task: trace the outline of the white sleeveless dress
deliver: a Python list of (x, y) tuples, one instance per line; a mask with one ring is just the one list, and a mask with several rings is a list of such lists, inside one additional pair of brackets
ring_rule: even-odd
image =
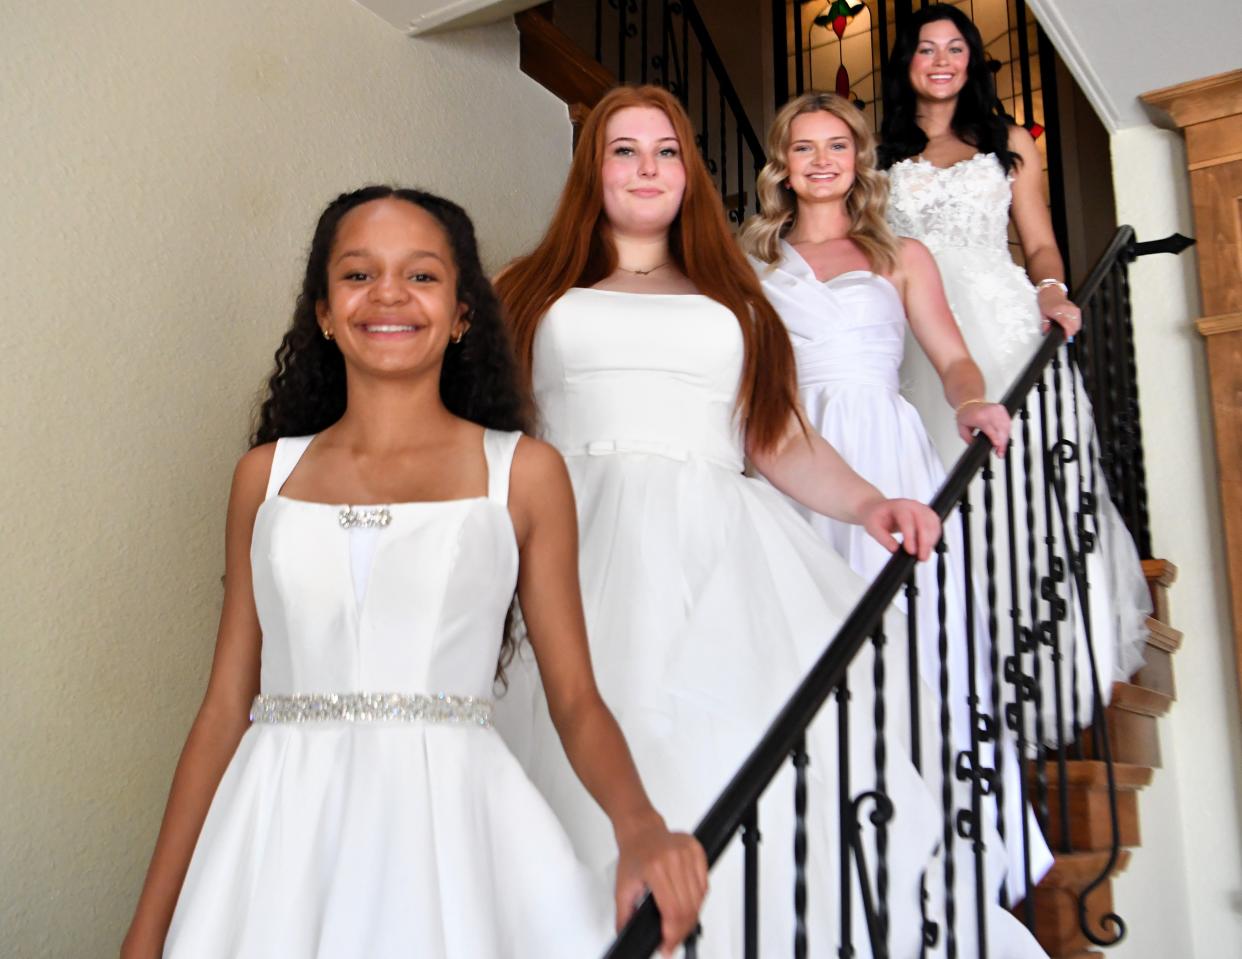
[(516, 580), (518, 555), (507, 506), (509, 468), (519, 434), (485, 432), (489, 493), (484, 497), (354, 508), (292, 500), (278, 494), (311, 437), (279, 440), (266, 499), (256, 516), (251, 553), (255, 599), (263, 634), (260, 690), (248, 729), (216, 791), (177, 904), (164, 954), (175, 959), (453, 957), (457, 959), (598, 956), (611, 938), (611, 893), (576, 860), (567, 836), (490, 723), (490, 700), (502, 629)]
[[(533, 382), (543, 436), (565, 455), (578, 503), (581, 538), (580, 567), (593, 663), (602, 694), (621, 724), (652, 800), (673, 828), (694, 829), (862, 593), (864, 585), (770, 485), (743, 475), (743, 448), (734, 413), (743, 356), (739, 322), (727, 308), (703, 295), (643, 295), (574, 288), (553, 305), (541, 322), (534, 346)], [(904, 643), (888, 646), (888, 786), (898, 811), (890, 837), (893, 956), (919, 955), (919, 879), (938, 836), (937, 806), (909, 762)], [(572, 774), (550, 722), (535, 673), (514, 669), (511, 692), (499, 702), (499, 725), (590, 866), (606, 871), (617, 855), (611, 828)], [(809, 912), (811, 955), (826, 955), (837, 946), (839, 888), (835, 706), (830, 699), (810, 735)], [(761, 804), (761, 955), (784, 955), (792, 949), (793, 827), (792, 778), (786, 769)], [(741, 856), (735, 845), (715, 871), (703, 916), (702, 957), (741, 957)], [(853, 795), (873, 787), (875, 774), (870, 721), (850, 748)], [(872, 657), (865, 651), (850, 674), (855, 716), (872, 717)], [(854, 942), (860, 956), (867, 954), (858, 893), (854, 893)]]
[[(1010, 180), (994, 154), (977, 155), (945, 169), (920, 159), (901, 160), (888, 171), (890, 190), (888, 221), (896, 233), (918, 239), (930, 249), (938, 264), (950, 305), (970, 351), (984, 375), (990, 397), (1000, 398), (1036, 351), (1043, 334), (1035, 290), (1024, 270), (1011, 260), (1007, 232), (1011, 199)], [(1088, 557), (1092, 632), (1103, 694), (1108, 697), (1113, 679), (1126, 680), (1142, 663), (1150, 598), (1135, 546), (1108, 494), (1103, 476), (1097, 474), (1098, 512), (1096, 519), (1098, 546)], [(954, 462), (965, 448), (933, 367), (920, 350), (908, 350), (902, 372), (903, 391), (919, 411), (946, 463)], [(1076, 693), (1080, 714), (1089, 721), (1091, 694), (1085, 643), (1076, 642), (1074, 650), (1080, 682)], [(1083, 445), (1094, 432), (1089, 403), (1079, 380), (1078, 389)], [(1015, 417), (1013, 457), (1016, 485), (1021, 486), (1022, 439), (1021, 422)], [(1001, 506), (1001, 471), (997, 469), (998, 556), (1007, 548)], [(1057, 739), (1053, 701), (1044, 703), (1045, 739)], [(1032, 446), (1040, 440), (1040, 414), (1032, 403), (1030, 423)], [(1073, 686), (1067, 679), (1062, 721), (1071, 722)], [(1039, 575), (1046, 573), (1041, 526), (1036, 531)], [(1035, 490), (1042, 490), (1040, 456), (1032, 455)], [(1025, 502), (1018, 488), (1017, 527), (1025, 527)], [(1002, 582), (998, 610), (1009, 610), (1008, 584)], [(982, 502), (981, 481), (976, 480), (971, 493), (976, 509)], [(1066, 625), (1082, 633), (1077, 601), (1070, 603), (1078, 620)], [(1077, 467), (1071, 464), (1066, 473), (1069, 485), (1077, 485)], [(1060, 587), (1063, 598), (1073, 592), (1068, 581)], [(1026, 552), (1024, 535), (1018, 544), (1020, 558)], [(1020, 608), (1029, 609), (1029, 599), (1020, 598)], [(1068, 395), (1070, 386), (1063, 374), (1063, 391)]]
[[(782, 241), (780, 258), (771, 265), (752, 259), (765, 294), (789, 330), (797, 365), (799, 398), (810, 423), (842, 456), (849, 465), (885, 495), (929, 503), (945, 479), (945, 471), (916, 409), (899, 393), (899, 376), (908, 324), (900, 293), (887, 278), (866, 270), (848, 271), (822, 282), (792, 244)], [(971, 748), (965, 581), (961, 528), (952, 516), (945, 527), (946, 553), (945, 613), (950, 724), (954, 753)], [(916, 566), (916, 609), (920, 672), (936, 698), (931, 710), (938, 710), (940, 674), (937, 567), (934, 559)], [(875, 578), (891, 556), (859, 526), (836, 521), (799, 507), (814, 527), (868, 581)], [(1022, 805), (1016, 754), (1007, 747), (1003, 764), (1005, 836), (1020, 837), (1023, 816), (1027, 815), (1032, 838), (1032, 875), (1037, 882), (1053, 860), (1032, 813)], [(1021, 842), (1003, 843), (996, 829), (995, 800), (984, 799), (991, 889), (1007, 877), (1011, 902), (1024, 897)], [(991, 683), (986, 610), (982, 607), (983, 585), (976, 580), (973, 604), (977, 689), (986, 702)], [(940, 792), (938, 738), (924, 743), (924, 768), (936, 795)], [(957, 781), (958, 805), (969, 806), (969, 784)], [(989, 746), (980, 747), (982, 762), (996, 766)], [(974, 874), (965, 867), (961, 879), (968, 883)], [(906, 612), (904, 594), (899, 594), (899, 606)]]

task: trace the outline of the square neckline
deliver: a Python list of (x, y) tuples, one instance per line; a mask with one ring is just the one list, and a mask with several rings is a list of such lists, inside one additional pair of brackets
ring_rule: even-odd
[(410, 500), (394, 502), (379, 502), (371, 503), (314, 501), (288, 496), (282, 492), (295, 471), (301, 459), (323, 432), (313, 434), (291, 469), (274, 493), (266, 497), (264, 501), (277, 500), (292, 504), (336, 510), (370, 509), (399, 509), (473, 503), (481, 501), (492, 501), (493, 465), (488, 450), (488, 434), (503, 432), (482, 427), (482, 448), (484, 456), (486, 473), (486, 490), (483, 494), (434, 500)]

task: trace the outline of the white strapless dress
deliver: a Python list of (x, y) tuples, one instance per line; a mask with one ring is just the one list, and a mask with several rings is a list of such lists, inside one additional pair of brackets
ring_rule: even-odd
[[(994, 154), (980, 154), (946, 169), (919, 159), (904, 160), (889, 169), (890, 193), (888, 220), (896, 233), (923, 241), (936, 258), (951, 307), (971, 353), (983, 372), (990, 397), (1000, 398), (1031, 358), (1043, 336), (1036, 292), (1026, 274), (1010, 257), (1007, 231), (1011, 198), (1010, 181)], [(1126, 680), (1142, 663), (1151, 602), (1135, 546), (1108, 494), (1105, 479), (1098, 472), (1097, 548), (1087, 556), (1092, 632), (1103, 694), (1108, 697), (1113, 679)], [(920, 350), (908, 350), (903, 371), (903, 390), (918, 409), (945, 461), (953, 463), (964, 450), (951, 410), (947, 408), (938, 376)], [(1079, 713), (1088, 722), (1092, 711), (1086, 645), (1075, 641), (1073, 663), (1080, 678), (1077, 693)], [(1018, 529), (1025, 528), (1025, 500), (1021, 492), (1022, 432), (1020, 419), (1014, 418), (1014, 461)], [(1071, 582), (1059, 587), (1075, 612), (1061, 628), (1082, 636), (1082, 620)], [(1094, 432), (1089, 403), (1078, 380), (1082, 449)], [(1036, 512), (1037, 574), (1045, 576), (1041, 492)], [(1046, 739), (1057, 739), (1053, 703), (1044, 701)], [(1032, 403), (1030, 425), (1032, 447), (1040, 441), (1040, 411)], [(997, 513), (997, 556), (1007, 548), (1002, 512)], [(1034, 489), (1042, 491), (1041, 457), (1032, 454)], [(1001, 583), (997, 607), (1002, 614), (1011, 607), (1007, 583)], [(1064, 723), (1070, 722), (1072, 683), (1065, 682)], [(979, 479), (970, 491), (977, 513), (983, 501)], [(1065, 472), (1070, 489), (1078, 484), (1077, 466), (1072, 463)], [(1031, 600), (1023, 595), (1018, 607), (1029, 612)], [(1026, 553), (1025, 535), (1018, 542), (1020, 559)], [(1002, 473), (997, 470), (996, 494), (1002, 491)], [(1063, 390), (1068, 397), (1071, 385), (1063, 374)], [(1004, 501), (997, 495), (998, 512)]]
[[(652, 799), (673, 828), (692, 829), (736, 771), (863, 591), (864, 584), (770, 485), (743, 475), (743, 449), (734, 411), (744, 351), (739, 323), (729, 309), (702, 295), (641, 295), (575, 288), (552, 306), (540, 325), (534, 348), (534, 386), (543, 435), (566, 456), (579, 508), (582, 584), (594, 666), (603, 696), (620, 721)], [(937, 806), (910, 764), (904, 644), (892, 642), (888, 649), (888, 786), (897, 808), (889, 843), (893, 956), (917, 956), (920, 934), (919, 881), (939, 834)], [(499, 704), (499, 724), (531, 776), (564, 822), (582, 859), (605, 871), (616, 857), (611, 827), (572, 774), (555, 735), (534, 670), (514, 670), (511, 691)], [(839, 889), (835, 706), (830, 699), (809, 737), (810, 767), (810, 954), (826, 955), (837, 948)], [(792, 776), (785, 770), (761, 804), (761, 955), (782, 955), (792, 949), (793, 829)], [(735, 845), (715, 871), (703, 918), (702, 957), (741, 956), (741, 855)], [(855, 795), (873, 787), (872, 656), (866, 650), (851, 673), (854, 714), (866, 728), (852, 740), (850, 776)], [(855, 909), (853, 942), (866, 955), (862, 912)]]
[(602, 954), (612, 933), (611, 891), (579, 862), (555, 817), (496, 732), (486, 724), (502, 629), (517, 578), (517, 549), (507, 507), (508, 470), (519, 435), (487, 431), (484, 442), (490, 475), (488, 497), (387, 506), (388, 526), (366, 523), (381, 514), (359, 507), (360, 526), (342, 529), (342, 507), (291, 500), (278, 494), (310, 438), (279, 440), (268, 495), (256, 518), (251, 553), (255, 599), (263, 632), (261, 690), (254, 717), (216, 791), (178, 901), (164, 954), (175, 959), (307, 959), (445, 957), (456, 959), (581, 959)]

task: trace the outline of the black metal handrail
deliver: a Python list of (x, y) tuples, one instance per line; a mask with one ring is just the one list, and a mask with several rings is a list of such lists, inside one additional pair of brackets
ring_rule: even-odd
[[(1104, 869), (1079, 897), (1080, 927), (1088, 940), (1100, 946), (1115, 943), (1124, 935), (1124, 922), (1110, 911), (1100, 921), (1112, 934), (1100, 935), (1090, 925), (1086, 898), (1110, 876), (1120, 853), (1116, 784), (1108, 738), (1100, 727), (1104, 717), (1103, 680), (1098, 674), (1091, 634), (1087, 556), (1095, 547), (1093, 536), (1085, 527), (1083, 513), (1092, 514), (1094, 498), (1085, 485), (1095, 483), (1092, 439), (1083, 444), (1066, 438), (1062, 422), (1061, 355), (1066, 339), (1060, 327), (1052, 326), (1001, 402), (1022, 428), (1026, 478), (1027, 527), (1032, 527), (1030, 438), (1028, 428), (1028, 402), (1037, 393), (1041, 440), (1037, 445), (1044, 477), (1047, 524), (1045, 538), (1050, 550), (1045, 574), (1037, 580), (1033, 551), (1028, 568), (1032, 604), (1039, 596), (1050, 608), (1043, 618), (1032, 605), (1030, 629), (1020, 628), (1016, 588), (1012, 590), (1014, 633), (1027, 637), (1005, 664), (1005, 680), (1014, 686), (1017, 701), (1004, 709), (1006, 725), (1019, 734), (1019, 763), (1034, 750), (1041, 827), (1048, 829), (1046, 764), (1050, 755), (1058, 764), (1062, 845), (1069, 848), (1065, 764), (1080, 730), (1093, 721), (1097, 756), (1106, 766), (1112, 825), (1112, 846)], [(754, 818), (757, 803), (792, 754), (798, 775), (795, 800), (803, 811), (805, 807), (805, 732), (834, 691), (844, 691), (848, 668), (868, 642), (882, 641), (884, 615), (905, 584), (910, 598), (909, 623), (915, 623), (911, 586), (916, 560), (900, 551), (886, 563), (782, 709), (694, 831), (713, 866), (742, 828), (752, 839), (746, 846), (748, 873), (752, 860)], [(1060, 534), (1076, 602), (1082, 611), (1087, 652), (1093, 716), (1080, 719), (1075, 701), (1072, 737), (1057, 729), (1055, 746), (1047, 747), (1042, 727), (1028, 743), (1023, 732), (1023, 703), (1041, 702), (1045, 692), (1039, 688), (1038, 646), (1050, 646), (1057, 680), (1056, 723), (1062, 728), (1060, 677), (1064, 652), (1057, 644), (1057, 622), (1070, 616), (1063, 600), (1058, 598), (1056, 584), (1067, 572), (1051, 551), (1054, 532)], [(984, 470), (985, 523), (987, 530), (987, 588), (990, 631), (995, 635), (995, 558), (992, 554), (992, 499), (990, 445), (986, 438), (978, 435), (955, 464), (930, 504), (942, 521), (958, 508), (967, 534), (965, 552), (969, 569), (969, 489), (977, 474)], [(971, 729), (971, 749), (959, 756), (956, 772), (958, 780), (971, 780), (972, 807), (951, 816), (951, 803), (946, 792), (946, 815), (945, 840), (951, 844), (954, 834), (972, 839), (977, 864), (981, 854), (979, 797), (995, 787), (1000, 771), (982, 769), (978, 755), (979, 742), (996, 735), (985, 727), (1000, 721), (996, 644), (992, 644), (992, 718), (976, 710), (973, 725), (983, 725), (986, 730)], [(653, 901), (647, 899), (611, 946), (604, 959), (631, 959), (649, 955), (659, 942), (659, 916)], [(1123, 226), (1075, 295), (1076, 302), (1089, 304), (1135, 256), (1134, 230)], [(841, 837), (856, 848), (851, 852), (858, 866), (874, 956), (888, 955), (883, 936), (886, 921), (884, 903), (873, 904), (857, 833)], [(1005, 460), (1006, 487), (1010, 493), (1009, 577), (1015, 577), (1018, 564), (1013, 534), (1013, 465), (1010, 457)], [(872, 798), (882, 819), (888, 813), (881, 779), (877, 789), (852, 798), (843, 785), (842, 808)], [(1066, 464), (1078, 458), (1079, 513), (1068, 502)], [(953, 938), (952, 854), (950, 848), (946, 870), (950, 952)], [(1028, 887), (1025, 919), (1032, 925), (1029, 838), (1024, 833), (1023, 846)], [(802, 951), (807, 947), (801, 923), (806, 895), (800, 872), (794, 895), (802, 901), (796, 935)], [(942, 664), (944, 636), (943, 617), (944, 543), (937, 547), (940, 583)], [(1057, 436), (1049, 440), (1050, 418), (1045, 399), (1050, 373), (1055, 391), (1052, 420)], [(976, 881), (979, 942), (984, 940), (982, 885)], [(1035, 651), (1035, 677), (1023, 673), (1022, 657)], [(794, 846), (805, 854), (804, 824), (799, 819)], [(883, 737), (883, 699), (877, 703), (877, 736)], [(843, 897), (849, 885), (848, 855), (843, 853)], [(916, 731), (912, 726), (915, 765), (921, 769)], [(876, 888), (882, 894), (886, 880), (882, 860)], [(839, 695), (840, 721), (846, 722), (846, 697)], [(1078, 412), (1078, 391), (1071, 380), (1075, 418)], [(883, 685), (882, 666), (877, 657), (877, 690)], [(972, 667), (971, 703), (981, 693), (974, 688)], [(1073, 352), (1065, 354), (1073, 377)], [(747, 915), (756, 907), (748, 894)], [(1022, 776), (1022, 795), (1026, 797), (1026, 776)], [(1035, 548), (1033, 535), (1028, 537), (1030, 551)], [(916, 644), (911, 626), (910, 646)], [(1079, 681), (1075, 660), (1075, 688)], [(883, 777), (883, 761), (876, 768)], [(795, 852), (795, 865), (803, 863)]]

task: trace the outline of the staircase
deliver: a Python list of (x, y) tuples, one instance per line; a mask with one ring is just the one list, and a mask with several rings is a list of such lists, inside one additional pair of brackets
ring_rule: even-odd
[[(1149, 784), (1161, 764), (1157, 723), (1175, 701), (1172, 656), (1180, 647), (1183, 635), (1170, 625), (1168, 593), (1178, 570), (1166, 560), (1145, 560), (1143, 565), (1153, 603), (1153, 615), (1149, 617), (1145, 665), (1127, 682), (1115, 682), (1104, 722), (1113, 761), (1119, 845), (1123, 848), (1110, 866), (1113, 832), (1106, 764), (1095, 756), (1094, 737), (1089, 730), (1082, 739), (1083, 758), (1066, 761), (1069, 801), (1068, 838), (1061, 822), (1059, 803), (1050, 803), (1047, 839), (1055, 854), (1054, 866), (1034, 890), (1034, 934), (1052, 959), (1083, 959), (1102, 956), (1083, 930), (1079, 914), (1079, 899), (1086, 893), (1087, 927), (1108, 944), (1117, 934), (1103, 919), (1113, 911), (1111, 878), (1126, 869), (1132, 849), (1141, 846), (1139, 792)], [(1050, 793), (1057, 789), (1059, 769), (1050, 762), (1047, 772)], [(1034, 770), (1028, 767), (1028, 776), (1033, 786)], [(1067, 846), (1074, 852), (1054, 852)], [(1014, 911), (1024, 919), (1021, 907)]]
[[(1157, 723), (1175, 701), (1172, 656), (1181, 646), (1182, 634), (1171, 625), (1168, 592), (1178, 573), (1172, 563), (1156, 559), (1142, 563), (1153, 602), (1144, 665), (1128, 682), (1114, 683), (1101, 730), (1087, 729), (1062, 765), (1050, 758), (1039, 770), (1033, 761), (1025, 769), (1031, 797), (1043, 787), (1048, 797), (1045, 835), (1056, 856), (1053, 867), (1038, 884), (1028, 902), (1014, 904), (1011, 911), (1029, 925), (1051, 959), (1083, 959), (1105, 955), (1097, 949), (1116, 943), (1124, 933), (1123, 923), (1113, 912), (1112, 878), (1122, 872), (1141, 843), (1139, 793), (1151, 783), (1161, 764)], [(621, 78), (659, 83), (673, 89), (690, 108), (698, 103), (690, 86), (688, 56), (677, 62), (666, 50), (641, 60), (641, 74), (623, 51), (609, 68), (585, 51), (584, 42), (559, 29), (554, 20), (551, 2), (517, 15), (521, 69), (564, 101), (575, 133), (595, 103)], [(702, 126), (715, 111), (688, 109), (732, 222), (740, 223), (746, 212), (748, 190), (753, 192), (754, 174), (763, 162), (761, 147), (708, 37), (700, 36), (703, 77), (698, 95), (705, 104), (709, 97), (709, 65), (722, 103), (714, 134)], [(670, 9), (683, 19), (671, 39), (688, 50), (685, 21), (696, 14), (693, 3), (653, 2), (666, 34)], [(1109, 376), (1090, 342), (1081, 342), (1079, 356), (1095, 389), (1108, 388)], [(1113, 290), (1125, 289), (1124, 267), (1136, 255), (1132, 230), (1128, 240), (1119, 235), (1114, 244), (1130, 242), (1132, 249), (1112, 248), (1105, 256), (1116, 260)], [(608, 0), (624, 32), (626, 11), (636, 18), (640, 7), (625, 0)], [(1109, 450), (1115, 443), (1137, 443), (1137, 426), (1127, 426), (1136, 436), (1111, 436), (1104, 422), (1101, 441)], [(1111, 318), (1105, 305), (1096, 313), (1092, 301), (1083, 301), (1085, 316), (1099, 327)], [(730, 156), (711, 152), (728, 150), (731, 131), (736, 131), (736, 152)], [(1115, 337), (1107, 333), (1110, 363)], [(1146, 545), (1145, 528), (1134, 535)], [(600, 50), (600, 31), (597, 25), (595, 45)], [(657, 51), (661, 45), (652, 38), (650, 48)]]

